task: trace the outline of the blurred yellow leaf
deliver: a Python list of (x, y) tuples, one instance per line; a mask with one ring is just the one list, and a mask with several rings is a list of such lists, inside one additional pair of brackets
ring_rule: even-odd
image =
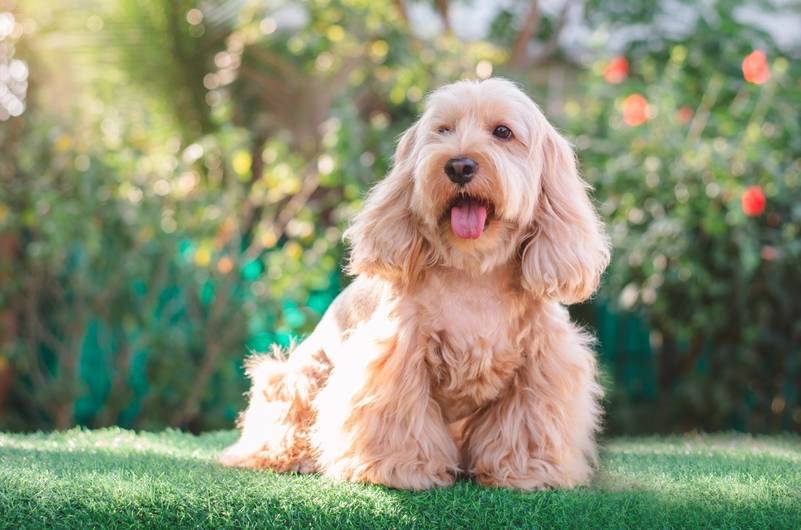
[(578, 115), (581, 111), (581, 107), (577, 101), (573, 100), (567, 100), (564, 105), (564, 110), (566, 115), (570, 117), (574, 117)]
[(687, 55), (687, 48), (681, 45), (677, 45), (672, 48), (670, 57), (672, 61), (678, 64), (682, 63), (686, 59)]
[(232, 166), (235, 172), (240, 175), (246, 175), (249, 171), (251, 167), (252, 163), (252, 159), (250, 153), (245, 150), (237, 150), (234, 154), (232, 160)]
[(198, 249), (195, 254), (195, 264), (201, 267), (205, 267), (209, 265), (211, 261), (212, 254), (211, 247), (207, 244), (203, 243)]
[(342, 40), (345, 35), (345, 31), (341, 26), (337, 25), (331, 25), (328, 29), (326, 34), (329, 40), (333, 42), (337, 42)]
[(70, 149), (73, 143), (71, 137), (65, 134), (58, 137), (55, 143), (55, 148), (58, 153), (63, 153)]
[(389, 50), (389, 45), (386, 41), (382, 40), (378, 40), (373, 42), (371, 46), (369, 51), (372, 58), (377, 62), (381, 62), (387, 54)]
[(760, 128), (759, 124), (755, 123), (750, 123), (746, 129), (746, 137), (748, 141), (754, 141), (760, 138)]
[(296, 260), (300, 258), (303, 252), (300, 244), (294, 241), (289, 241), (285, 247), (286, 255), (291, 258)]
[(268, 249), (273, 247), (277, 242), (277, 237), (275, 233), (272, 229), (268, 229), (261, 233), (259, 238), (260, 242), (263, 247)]

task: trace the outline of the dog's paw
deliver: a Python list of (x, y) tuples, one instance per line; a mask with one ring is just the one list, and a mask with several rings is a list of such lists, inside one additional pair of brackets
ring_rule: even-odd
[(235, 467), (254, 467), (254, 458), (261, 448), (261, 446), (256, 444), (250, 444), (241, 440), (226, 448), (218, 458), (218, 462), (224, 466)]
[(425, 490), (437, 487), (446, 487), (452, 485), (455, 481), (458, 469), (452, 469), (446, 466), (436, 466), (429, 464), (410, 464), (405, 462), (391, 464), (384, 462), (368, 465), (359, 464), (351, 460), (347, 462), (340, 462), (325, 471), (326, 476), (339, 480), (381, 485), (392, 488), (410, 490)]
[(483, 486), (507, 488), (528, 491), (537, 491), (549, 489), (551, 486), (544, 481), (542, 477), (519, 477), (501, 476), (485, 474), (477, 474), (472, 477), (476, 483)]
[(226, 466), (259, 469), (267, 469), (277, 472), (312, 473), (317, 471), (317, 465), (312, 456), (304, 452), (280, 451), (272, 451), (265, 445), (250, 445), (239, 442), (224, 450), (218, 459), (219, 463)]
[(394, 469), (389, 475), (388, 479), (384, 485), (398, 489), (419, 490), (424, 490), (436, 487), (446, 487), (454, 484), (457, 470), (451, 471), (443, 467), (433, 469), (429, 466), (423, 465), (417, 465), (410, 468)]
[(582, 462), (574, 466), (555, 465), (539, 459), (530, 459), (524, 469), (501, 468), (488, 470), (474, 470), (471, 474), (475, 482), (482, 485), (530, 491), (535, 491), (554, 488), (571, 488), (586, 484), (589, 480), (591, 472), (590, 466)]

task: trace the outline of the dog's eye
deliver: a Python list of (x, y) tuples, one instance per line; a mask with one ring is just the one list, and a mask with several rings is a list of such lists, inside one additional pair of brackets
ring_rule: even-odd
[(447, 126), (441, 126), (437, 128), (437, 133), (443, 135), (448, 134), (451, 132), (451, 128)]
[(507, 126), (503, 125), (498, 125), (493, 131), (493, 136), (503, 140), (508, 140), (512, 138), (513, 134), (511, 130)]

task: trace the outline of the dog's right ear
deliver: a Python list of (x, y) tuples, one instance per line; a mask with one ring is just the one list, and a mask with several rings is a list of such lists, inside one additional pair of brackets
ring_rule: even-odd
[(362, 209), (354, 218), (351, 227), (343, 234), (352, 247), (347, 271), (352, 274), (377, 275), (407, 285), (416, 278), (428, 260), (429, 247), (420, 231), (418, 224), (410, 208), (410, 203), (413, 186), (414, 150), (417, 129), (416, 123), (403, 134), (396, 149), (393, 166), (389, 174), (369, 191)]

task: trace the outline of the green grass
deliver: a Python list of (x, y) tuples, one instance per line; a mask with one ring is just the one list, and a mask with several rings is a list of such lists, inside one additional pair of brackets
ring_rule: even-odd
[(222, 468), (213, 461), (219, 450), (234, 439), (234, 432), (210, 433), (198, 437), (173, 431), (155, 434), (113, 429), (30, 435), (0, 434), (0, 528), (168, 527), (385, 528), (485, 528), (504, 527), (641, 528), (702, 527), (801, 528), (801, 439), (793, 437), (753, 437), (738, 435), (691, 436), (666, 438), (613, 439), (605, 441), (600, 472), (590, 488), (528, 493), (476, 486), (464, 481), (451, 488), (415, 493), (376, 487), (337, 483), (315, 476), (279, 475), (272, 473)]

